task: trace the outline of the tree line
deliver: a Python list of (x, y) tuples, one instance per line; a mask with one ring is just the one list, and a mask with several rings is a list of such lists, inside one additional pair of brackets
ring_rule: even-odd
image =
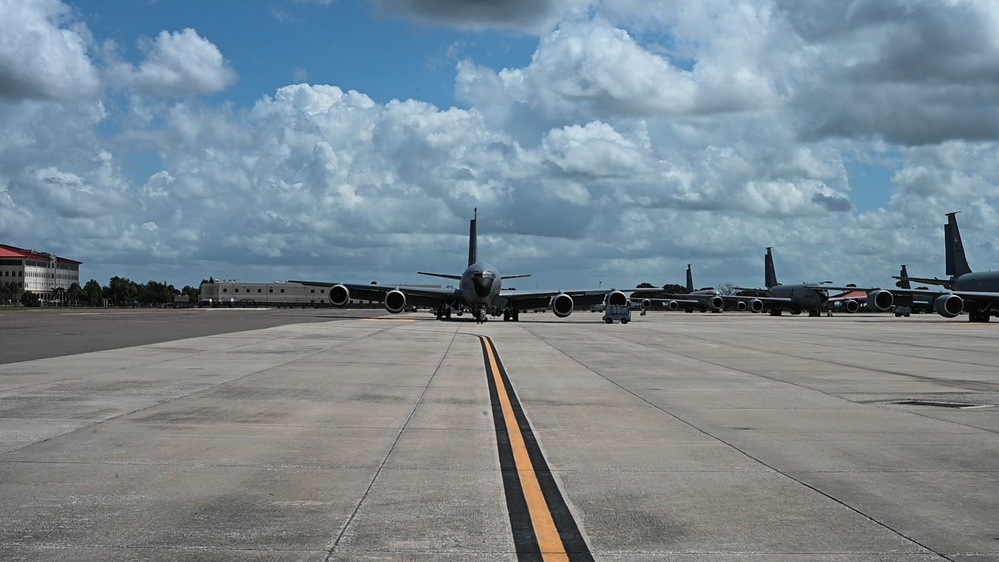
[[(188, 285), (179, 290), (172, 285), (151, 280), (143, 285), (126, 278), (115, 276), (109, 280), (109, 285), (103, 286), (93, 278), (81, 287), (78, 283), (74, 283), (67, 288), (59, 287), (51, 292), (51, 304), (74, 306), (155, 306), (173, 304), (175, 296), (187, 296), (190, 303), (197, 304), (199, 296), (199, 289)], [(25, 291), (20, 299), (23, 306), (40, 306), (42, 302), (40, 296), (30, 291)], [(0, 287), (0, 294), (5, 293), (12, 296), (14, 287)]]

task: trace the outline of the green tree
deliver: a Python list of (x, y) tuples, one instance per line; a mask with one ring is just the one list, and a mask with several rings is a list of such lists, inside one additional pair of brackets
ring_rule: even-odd
[(126, 278), (115, 276), (110, 279), (108, 290), (108, 298), (114, 306), (131, 305), (137, 301), (139, 294), (139, 289), (136, 283)]
[(197, 305), (199, 301), (200, 295), (199, 289), (188, 285), (181, 290), (181, 294), (188, 296), (190, 305)]
[(176, 291), (174, 287), (165, 283), (156, 282), (151, 280), (144, 285), (140, 287), (138, 301), (147, 304), (166, 304), (171, 302)]
[(78, 283), (74, 282), (69, 287), (67, 291), (67, 295), (68, 299), (70, 305), (78, 305), (83, 300), (84, 294), (83, 290)]
[(663, 286), (663, 290), (665, 293), (678, 294), (688, 294), (688, 291), (685, 285), (675, 284), (667, 284)]
[(22, 294), (21, 301), (21, 305), (28, 307), (38, 307), (41, 305), (41, 301), (38, 295), (30, 291), (26, 291)]
[(84, 285), (83, 292), (84, 295), (83, 300), (90, 306), (99, 306), (103, 304), (103, 289), (97, 280), (91, 279)]

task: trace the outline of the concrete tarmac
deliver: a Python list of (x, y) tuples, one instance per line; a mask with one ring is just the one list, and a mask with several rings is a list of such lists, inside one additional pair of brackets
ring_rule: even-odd
[[(995, 353), (999, 326), (923, 315), (901, 320), (890, 316), (774, 317), (737, 313), (711, 314), (650, 313), (625, 326), (601, 324), (598, 315), (580, 311), (561, 321), (548, 314), (524, 314), (519, 322), (439, 322), (426, 313), (367, 318), (323, 310), (288, 317), (270, 328), (226, 332), (224, 323), (211, 335), (0, 364), (0, 560), (534, 560), (550, 555), (572, 560), (782, 561), (999, 560), (999, 354)], [(565, 554), (529, 542), (546, 543), (541, 509), (530, 500), (534, 480), (548, 500)], [(67, 331), (87, 331), (86, 320), (67, 321)], [(517, 442), (524, 440), (529, 461), (517, 456)], [(564, 529), (567, 521), (579, 531), (575, 540)], [(497, 354), (491, 367), (488, 341)]]

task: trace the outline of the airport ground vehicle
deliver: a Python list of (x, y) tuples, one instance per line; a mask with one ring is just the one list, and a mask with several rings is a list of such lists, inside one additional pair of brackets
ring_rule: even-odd
[(620, 321), (621, 324), (627, 324), (631, 319), (631, 308), (627, 304), (623, 305), (614, 305), (610, 304), (605, 306), (603, 318), (604, 322), (611, 325), (615, 321)]

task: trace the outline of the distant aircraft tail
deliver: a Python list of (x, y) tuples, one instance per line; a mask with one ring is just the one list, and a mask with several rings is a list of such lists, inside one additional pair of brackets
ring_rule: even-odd
[(689, 294), (694, 292), (694, 287), (692, 277), (691, 265), (688, 263), (686, 273), (686, 283), (687, 293)]
[(896, 284), (896, 286), (902, 289), (911, 289), (911, 284), (908, 275), (906, 265), (902, 264), (900, 272), (899, 280)]
[(477, 258), (477, 230), (476, 226), (477, 218), (477, 208), (475, 208), (473, 218), (470, 222), (469, 241), (468, 262), (468, 266), (470, 266), (478, 261)]
[(956, 217), (957, 212), (947, 213), (948, 222), (945, 226), (945, 246), (946, 274), (953, 277), (963, 275), (972, 271), (967, 261)]
[(767, 246), (765, 258), (765, 286), (767, 289), (779, 285), (776, 274), (772, 253), (772, 248)]

